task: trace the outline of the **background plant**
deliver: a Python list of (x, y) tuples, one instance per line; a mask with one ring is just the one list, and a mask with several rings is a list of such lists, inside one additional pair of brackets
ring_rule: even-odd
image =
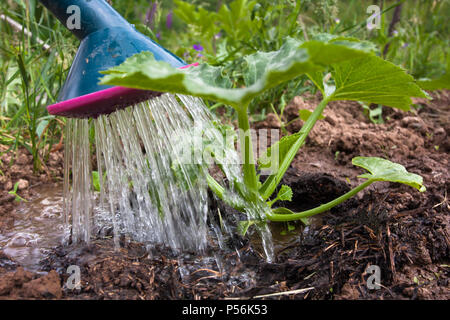
[[(367, 17), (366, 8), (374, 1), (366, 0), (336, 1), (332, 0), (307, 0), (303, 1), (281, 0), (272, 1), (214, 0), (188, 0), (182, 1), (162, 0), (137, 0), (131, 5), (127, 0), (111, 0), (112, 5), (131, 23), (142, 32), (189, 62), (205, 61), (213, 65), (223, 67), (223, 72), (231, 78), (233, 87), (238, 88), (245, 85), (244, 77), (246, 65), (243, 56), (260, 51), (279, 50), (286, 36), (305, 41), (323, 32), (369, 40), (377, 44), (375, 49), (378, 54), (404, 68), (415, 77), (425, 79), (420, 84), (426, 89), (448, 88), (448, 69), (449, 27), (447, 14), (450, 3), (444, 0), (415, 0), (403, 1), (400, 17), (390, 32), (397, 0), (378, 1), (385, 11), (382, 17), (382, 29), (369, 31), (363, 26)], [(32, 37), (14, 28), (4, 18), (0, 19), (0, 139), (0, 153), (17, 150), (20, 146), (25, 148), (33, 155), (35, 171), (39, 169), (54, 146), (60, 144), (65, 120), (49, 117), (45, 107), (55, 101), (78, 45), (77, 40), (35, 0), (6, 0), (0, 2), (0, 16), (12, 19), (29, 30)], [(304, 74), (269, 89), (252, 101), (249, 107), (249, 117), (251, 121), (262, 120), (269, 111), (279, 113), (293, 97), (308, 91), (314, 92), (318, 89)], [(237, 119), (237, 114), (233, 108), (224, 107), (226, 119)], [(190, 6), (191, 17), (183, 15), (180, 8), (184, 5)], [(217, 110), (224, 104), (206, 100), (212, 109)], [(215, 17), (214, 21), (200, 19), (195, 15)]]
[(36, 1), (8, 1), (1, 4), (3, 18), (0, 21), (1, 34), (0, 43), (0, 63), (2, 70), (0, 78), (0, 95), (1, 99), (0, 110), (0, 144), (9, 146), (2, 151), (16, 150), (19, 146), (25, 147), (33, 157), (33, 167), (36, 172), (41, 169), (42, 160), (47, 158), (54, 144), (60, 142), (64, 121), (49, 115), (46, 110), (47, 105), (55, 102), (60, 88), (64, 80), (70, 62), (71, 54), (74, 50), (73, 41), (66, 40), (67, 34), (58, 26), (59, 22), (38, 6)]

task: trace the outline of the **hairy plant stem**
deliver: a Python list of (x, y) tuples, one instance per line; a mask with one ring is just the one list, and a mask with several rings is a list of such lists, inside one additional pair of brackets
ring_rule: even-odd
[(251, 190), (257, 191), (257, 180), (255, 164), (253, 151), (252, 140), (249, 121), (247, 111), (247, 105), (238, 109), (238, 125), (240, 130), (239, 134), (241, 151), (241, 155), (243, 162), (244, 184)]
[(245, 211), (245, 207), (241, 206), (236, 203), (232, 203), (232, 202), (227, 200), (225, 193), (227, 192), (225, 188), (218, 183), (211, 175), (207, 174), (206, 177), (207, 183), (210, 189), (216, 194), (218, 198), (226, 203), (235, 209), (240, 212), (244, 212)]
[(320, 103), (315, 109), (308, 119), (304, 124), (300, 132), (300, 136), (289, 150), (283, 159), (276, 174), (269, 176), (266, 180), (262, 186), (259, 191), (263, 199), (266, 200), (272, 195), (294, 158), (300, 148), (304, 143), (308, 135), (321, 115), (331, 98), (329, 97), (323, 99)]
[(347, 200), (352, 197), (360, 191), (372, 184), (376, 180), (368, 180), (341, 196), (325, 204), (323, 204), (315, 208), (297, 213), (295, 213), (288, 209), (283, 207), (273, 209), (271, 213), (266, 216), (268, 220), (273, 221), (281, 222), (299, 220), (307, 218), (312, 216), (326, 211)]
[(209, 174), (207, 174), (206, 178), (209, 188), (223, 201), (225, 189)]

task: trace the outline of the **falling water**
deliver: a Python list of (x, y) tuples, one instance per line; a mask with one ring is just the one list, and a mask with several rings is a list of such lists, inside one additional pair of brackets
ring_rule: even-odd
[[(210, 146), (220, 149), (223, 135), (213, 124), (214, 119), (200, 99), (187, 96), (165, 94), (159, 97), (96, 119), (69, 119), (67, 124), (65, 153), (64, 206), (66, 224), (71, 226), (72, 242), (89, 242), (94, 230), (112, 228), (115, 243), (118, 247), (120, 237), (146, 243), (150, 248), (156, 244), (164, 244), (176, 251), (185, 250), (203, 252), (208, 244), (208, 205), (206, 176), (209, 164), (204, 158), (204, 141), (210, 141)], [(224, 153), (215, 152), (215, 157), (222, 157), (222, 168), (229, 182), (242, 181), (238, 153), (228, 150)], [(94, 132), (97, 165), (100, 188), (100, 193), (96, 198), (92, 185), (91, 150), (90, 137)], [(264, 249), (269, 260), (273, 254), (270, 231), (265, 227), (260, 230)], [(251, 219), (264, 213), (265, 207), (249, 207), (247, 214)], [(233, 196), (231, 184), (229, 194)]]

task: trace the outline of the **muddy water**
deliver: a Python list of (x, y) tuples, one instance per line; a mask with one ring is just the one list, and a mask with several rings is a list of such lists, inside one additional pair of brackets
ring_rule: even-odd
[[(4, 233), (0, 234), (0, 247), (4, 253), (28, 270), (36, 272), (40, 270), (40, 261), (47, 257), (53, 248), (61, 244), (68, 236), (68, 231), (65, 231), (64, 225), (62, 185), (46, 185), (35, 188), (34, 190), (37, 195), (27, 202), (21, 202), (16, 209), (15, 220), (13, 228)], [(273, 239), (276, 256), (286, 249), (300, 244), (303, 234), (307, 233), (311, 227), (320, 225), (320, 219), (312, 219), (312, 225), (306, 228), (300, 224), (296, 224), (294, 230), (287, 232), (286, 225), (270, 223), (270, 229)], [(251, 239), (254, 249), (264, 256), (264, 251), (259, 234), (254, 234)]]
[(62, 185), (47, 185), (33, 189), (38, 194), (32, 200), (20, 203), (16, 209), (15, 220), (13, 228), (0, 235), (0, 248), (2, 248), (3, 252), (25, 268), (31, 271), (39, 271), (39, 261), (45, 258), (51, 248), (61, 244), (65, 236), (62, 205), (63, 205), (62, 190)]
[[(286, 223), (268, 223), (272, 237), (275, 257), (282, 253), (302, 245), (303, 239), (312, 233), (315, 233), (323, 225), (322, 220), (322, 214), (314, 217), (309, 218), (310, 225), (306, 226), (299, 222), (290, 222), (290, 230)], [(252, 234), (250, 238), (253, 248), (263, 257), (264, 251), (259, 234)]]

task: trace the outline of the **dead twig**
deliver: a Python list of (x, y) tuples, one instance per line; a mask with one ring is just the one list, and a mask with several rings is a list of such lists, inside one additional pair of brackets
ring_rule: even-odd
[(295, 294), (299, 294), (311, 291), (312, 290), (316, 288), (312, 287), (308, 287), (310, 288), (305, 288), (301, 289), (286, 291), (282, 292), (278, 292), (264, 295), (260, 295), (252, 297), (254, 299), (258, 299), (262, 298), (278, 296)]
[(394, 254), (392, 248), (392, 242), (389, 225), (387, 223), (386, 225), (386, 233), (388, 240), (388, 245), (389, 257), (390, 261), (391, 271), (393, 275), (393, 282), (397, 281), (396, 280), (396, 271), (395, 267)]

